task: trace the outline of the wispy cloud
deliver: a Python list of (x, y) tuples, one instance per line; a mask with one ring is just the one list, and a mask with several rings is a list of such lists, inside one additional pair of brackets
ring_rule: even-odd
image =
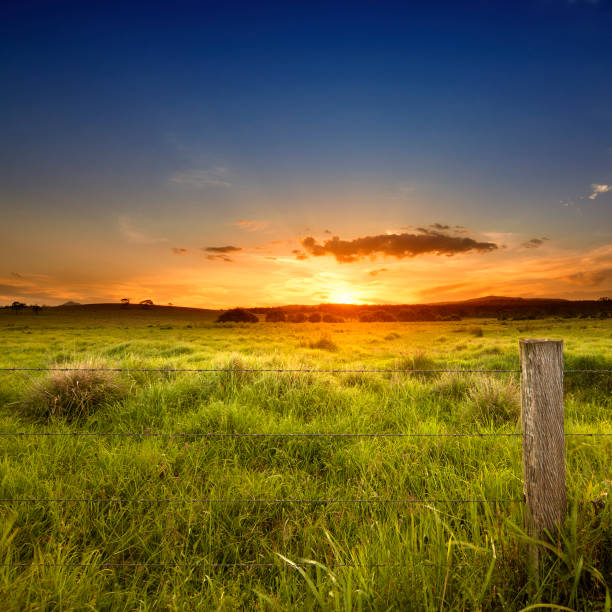
[(189, 171), (179, 172), (175, 173), (168, 178), (169, 182), (180, 186), (199, 189), (211, 187), (218, 188), (228, 188), (232, 186), (232, 182), (230, 179), (230, 172), (228, 168), (223, 166), (213, 166), (208, 168), (194, 169)]
[(606, 281), (612, 281), (612, 268), (608, 267), (603, 267), (603, 268), (578, 272), (565, 276), (560, 279), (570, 283), (586, 287), (594, 287), (599, 285)]
[(227, 262), (234, 262), (234, 260), (227, 256), (219, 254), (220, 255), (207, 255), (207, 259), (211, 261), (215, 261), (217, 260)]
[(189, 251), (189, 249), (176, 247), (174, 247), (171, 249), (174, 254), (179, 256), (186, 255)]
[(235, 225), (241, 229), (251, 232), (265, 229), (268, 225), (268, 223), (264, 221), (252, 220), (239, 220)]
[(376, 276), (381, 273), (383, 272), (387, 272), (389, 270), (386, 268), (380, 268), (378, 269), (371, 270), (370, 272), (367, 273), (371, 276)]
[(543, 245), (545, 241), (550, 240), (546, 237), (542, 237), (540, 238), (533, 238), (522, 243), (521, 246), (528, 249), (532, 249), (537, 248)]
[(242, 250), (242, 248), (229, 245), (225, 246), (213, 247), (203, 247), (202, 250), (209, 253), (219, 253), (223, 254), (237, 252)]
[(163, 237), (157, 237), (135, 228), (128, 217), (124, 216), (120, 216), (118, 220), (119, 229), (124, 238), (130, 242), (136, 244), (146, 245), (157, 244), (167, 242), (167, 238)]
[(602, 184), (591, 184), (592, 192), (588, 197), (589, 199), (594, 200), (600, 195), (607, 192), (612, 190), (612, 185)]

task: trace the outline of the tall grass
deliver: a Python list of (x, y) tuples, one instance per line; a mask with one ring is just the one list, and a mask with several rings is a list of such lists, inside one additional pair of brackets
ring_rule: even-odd
[[(576, 610), (607, 609), (612, 569), (611, 438), (567, 438), (569, 515), (557, 539), (543, 544), (549, 548), (539, 580), (530, 584), (526, 569), (528, 539), (523, 528), (522, 499), (520, 438), (393, 438), (197, 437), (192, 433), (367, 433), (514, 432), (518, 425), (518, 380), (513, 374), (490, 377), (460, 374), (415, 375), (245, 372), (254, 369), (378, 369), (400, 364), (405, 369), (435, 369), (450, 363), (465, 368), (475, 365), (476, 354), (496, 345), (503, 353), (480, 356), (483, 364), (516, 365), (516, 346), (482, 322), (487, 332), (459, 356), (441, 343), (421, 347), (422, 338), (439, 338), (441, 324), (396, 324), (401, 337), (385, 340), (389, 327), (343, 324), (335, 352), (305, 347), (303, 327), (288, 325), (282, 343), (273, 333), (250, 328), (192, 329), (173, 321), (173, 330), (130, 329), (128, 334), (113, 327), (97, 329), (89, 344), (75, 350), (69, 341), (75, 331), (40, 328), (29, 349), (18, 343), (8, 346), (4, 363), (50, 364), (59, 349), (75, 362), (117, 345), (107, 365), (153, 367), (217, 367), (227, 372), (122, 374), (112, 379), (122, 393), (73, 418), (70, 412), (33, 420), (18, 407), (34, 388), (50, 388), (50, 378), (33, 375), (0, 379), (2, 431), (50, 432), (182, 432), (182, 437), (83, 437), (77, 436), (3, 437), (0, 461), (0, 499), (75, 499), (176, 500), (163, 503), (12, 502), (0, 504), (0, 597), (4, 609), (439, 610), (520, 610), (531, 605), (563, 606)], [(566, 430), (612, 433), (610, 393), (594, 378), (573, 387), (568, 375)], [(209, 503), (201, 499), (248, 500), (404, 500), (400, 503)], [(426, 499), (505, 500), (487, 503), (413, 502)], [(329, 333), (322, 324), (311, 324), (307, 343)], [(591, 337), (581, 332), (584, 343), (600, 341), (602, 323), (597, 322)], [(578, 342), (568, 350), (568, 360), (580, 358)], [(271, 564), (263, 566), (210, 565), (252, 562)], [(454, 337), (451, 324), (444, 324), (445, 336)], [(136, 565), (103, 567), (104, 562)], [(379, 345), (369, 344), (372, 337), (384, 339)]]

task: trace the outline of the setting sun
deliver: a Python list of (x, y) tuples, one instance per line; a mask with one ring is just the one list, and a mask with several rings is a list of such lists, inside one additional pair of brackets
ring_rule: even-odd
[(356, 304), (360, 302), (359, 298), (356, 297), (354, 293), (349, 290), (345, 289), (340, 289), (330, 293), (329, 298), (330, 303), (345, 304)]

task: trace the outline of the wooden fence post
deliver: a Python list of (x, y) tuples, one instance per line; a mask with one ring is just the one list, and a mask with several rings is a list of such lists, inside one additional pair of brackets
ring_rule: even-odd
[[(545, 529), (554, 532), (562, 523), (566, 515), (564, 409), (563, 396), (563, 342), (544, 339), (521, 339), (519, 343), (521, 367), (521, 413), (523, 456), (522, 460), (527, 529), (529, 536), (541, 538)], [(539, 552), (537, 547), (531, 546), (532, 569), (537, 573), (539, 565)]]

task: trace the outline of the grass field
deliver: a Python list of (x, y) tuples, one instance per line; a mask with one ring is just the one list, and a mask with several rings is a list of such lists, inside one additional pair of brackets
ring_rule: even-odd
[[(18, 501), (0, 503), (0, 599), (4, 610), (140, 609), (519, 610), (540, 602), (577, 610), (609, 610), (612, 567), (612, 437), (567, 437), (568, 518), (543, 565), (538, 584), (528, 584), (522, 502), (522, 498), (520, 437), (327, 438), (323, 437), (163, 437), (139, 436), (0, 436), (0, 499), (122, 499), (128, 502)], [(214, 312), (173, 309), (46, 309), (41, 313), (0, 311), (0, 367), (228, 368), (231, 372), (189, 373), (109, 373), (98, 379), (88, 374), (0, 373), (0, 432), (367, 433), (518, 433), (519, 383), (518, 374), (298, 373), (246, 372), (242, 369), (426, 369), (449, 368), (518, 369), (518, 338), (543, 337), (565, 340), (566, 368), (612, 368), (612, 320), (470, 321), (425, 323), (257, 324), (216, 325)], [(570, 374), (566, 376), (566, 432), (612, 433), (612, 375)], [(368, 500), (372, 503), (250, 503), (245, 500)], [(404, 503), (420, 499), (503, 500), (489, 503)], [(201, 498), (231, 500), (223, 503), (185, 501)], [(78, 403), (88, 389), (90, 401)]]

